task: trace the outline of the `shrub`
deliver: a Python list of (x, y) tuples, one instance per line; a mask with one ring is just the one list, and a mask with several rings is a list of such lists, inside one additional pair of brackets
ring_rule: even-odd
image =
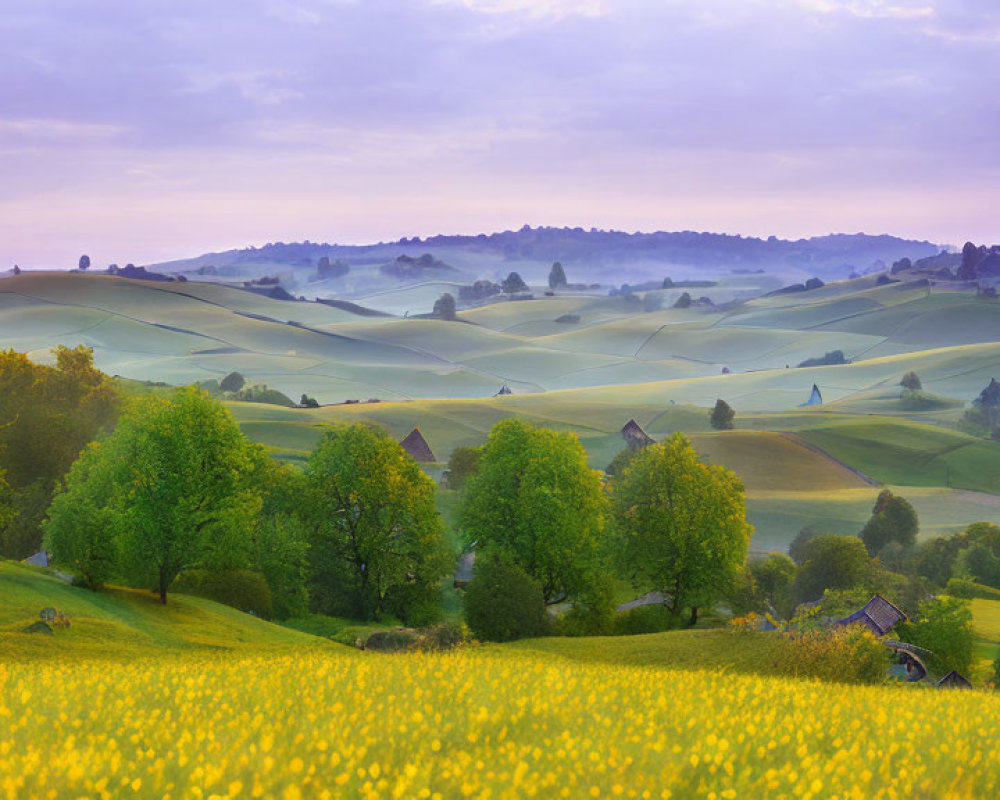
[(970, 580), (957, 578), (953, 578), (948, 581), (945, 591), (949, 596), (965, 599), (974, 599), (978, 598), (992, 600), (1000, 600), (1000, 590), (993, 587), (984, 585)]
[(475, 575), (468, 585), (465, 598), (465, 615), (468, 626), (478, 639), (499, 642), (541, 635), (545, 626), (545, 607), (541, 586), (520, 567), (495, 556), (485, 555), (477, 559)]
[(723, 400), (719, 398), (710, 413), (710, 422), (713, 428), (720, 430), (726, 430), (734, 428), (735, 411)]
[(272, 597), (267, 583), (262, 574), (245, 570), (207, 570), (195, 569), (186, 571), (173, 582), (175, 591), (209, 599), (254, 615), (268, 620), (272, 615)]
[(373, 633), (363, 642), (362, 649), (390, 653), (411, 649), (419, 640), (415, 633), (404, 630), (386, 630)]
[(670, 609), (662, 605), (647, 605), (633, 608), (618, 614), (615, 620), (613, 631), (615, 635), (633, 635), (657, 633), (671, 630), (680, 626), (681, 620), (675, 615), (671, 614)]
[(952, 670), (967, 675), (972, 664), (973, 648), (972, 614), (967, 600), (951, 597), (939, 596), (922, 603), (919, 608), (919, 616), (916, 621), (901, 624), (898, 629), (899, 636), (903, 640), (927, 649), (934, 654), (928, 658), (928, 667), (940, 676)]

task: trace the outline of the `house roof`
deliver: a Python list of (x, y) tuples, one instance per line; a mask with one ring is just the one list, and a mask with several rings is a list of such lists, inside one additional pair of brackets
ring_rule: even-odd
[(875, 594), (862, 609), (840, 620), (835, 624), (844, 625), (856, 623), (864, 624), (878, 636), (884, 636), (898, 623), (905, 620), (906, 616), (900, 609), (880, 595)]
[(405, 451), (411, 455), (417, 462), (432, 462), (436, 461), (433, 453), (417, 426), (399, 443)]
[(937, 682), (936, 686), (942, 688), (972, 688), (971, 684), (966, 678), (956, 671), (953, 670), (943, 677)]
[(654, 440), (646, 434), (640, 426), (636, 423), (634, 419), (630, 419), (621, 430), (621, 434), (629, 444), (635, 444), (643, 446), (653, 443)]

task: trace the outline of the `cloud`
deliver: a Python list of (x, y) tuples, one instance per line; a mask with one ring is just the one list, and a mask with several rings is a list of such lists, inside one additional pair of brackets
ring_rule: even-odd
[[(67, 219), (86, 219), (92, 238), (124, 240), (115, 213), (128, 220), (132, 240), (161, 254), (179, 236), (243, 243), (292, 238), (359, 240), (474, 226), (489, 230), (507, 221), (596, 225), (612, 218), (617, 227), (635, 228), (669, 208), (678, 225), (735, 230), (737, 224), (766, 226), (766, 220), (738, 207), (744, 197), (763, 209), (786, 209), (773, 231), (811, 233), (821, 205), (830, 220), (821, 229), (858, 228), (861, 208), (887, 228), (950, 241), (973, 236), (915, 207), (964, 209), (969, 229), (996, 230), (989, 201), (970, 205), (969, 175), (987, 195), (1000, 170), (999, 50), (988, 32), (1000, 29), (999, 12), (985, 0), (685, 0), (578, 2), (559, 0), (155, 0), (126, 5), (114, 0), (10, 0), (0, 20), (0, 150), (20, 155), (3, 163), (5, 193), (18, 199), (17, 224), (0, 213), (0, 261), (62, 251), (52, 231)], [(113, 260), (143, 260), (138, 251)]]

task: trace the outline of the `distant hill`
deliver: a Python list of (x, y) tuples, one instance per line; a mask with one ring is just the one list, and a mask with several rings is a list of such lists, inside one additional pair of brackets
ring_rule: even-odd
[[(452, 263), (456, 269), (476, 274), (499, 273), (509, 265), (537, 265), (537, 270), (527, 269), (527, 278), (543, 278), (542, 268), (558, 260), (580, 278), (602, 277), (613, 268), (614, 279), (605, 281), (618, 284), (620, 277), (653, 276), (710, 270), (732, 272), (763, 270), (770, 273), (794, 270), (827, 278), (843, 278), (852, 272), (863, 273), (885, 268), (905, 256), (913, 261), (938, 255), (943, 248), (930, 242), (903, 239), (886, 235), (838, 234), (791, 241), (772, 236), (767, 239), (692, 231), (640, 233), (592, 229), (525, 226), (519, 230), (477, 235), (441, 235), (356, 246), (321, 243), (270, 243), (264, 246), (206, 254), (194, 258), (154, 265), (158, 270), (170, 272), (200, 272), (205, 275), (227, 276), (279, 267), (314, 271), (320, 258), (337, 259), (350, 266), (395, 267), (426, 259), (438, 269)], [(424, 269), (406, 269), (407, 277)]]

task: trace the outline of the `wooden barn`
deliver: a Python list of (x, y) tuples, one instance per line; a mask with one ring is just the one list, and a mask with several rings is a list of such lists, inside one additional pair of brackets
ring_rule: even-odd
[(422, 463), (435, 462), (436, 459), (427, 442), (416, 426), (400, 443), (404, 450), (416, 461)]
[(652, 438), (647, 435), (634, 419), (630, 419), (621, 430), (621, 434), (628, 447), (634, 449), (640, 449), (654, 442)]

